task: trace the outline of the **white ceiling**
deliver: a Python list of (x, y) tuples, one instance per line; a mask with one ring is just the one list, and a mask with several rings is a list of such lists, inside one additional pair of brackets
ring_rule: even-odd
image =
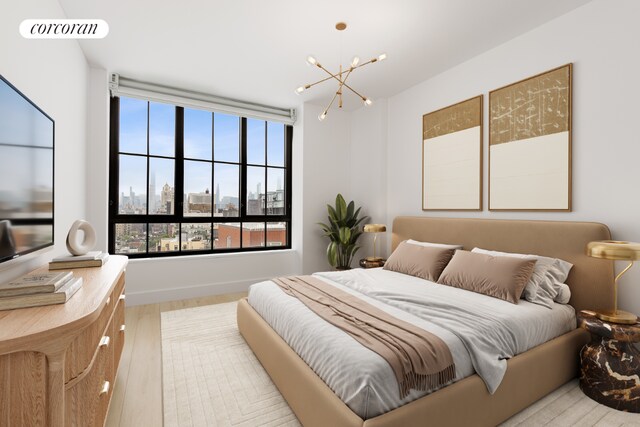
[[(336, 89), (335, 83), (324, 83), (298, 96), (294, 92), (295, 87), (324, 78), (322, 71), (304, 64), (310, 53), (333, 72), (341, 62), (346, 65), (355, 54), (365, 60), (384, 52), (388, 54), (387, 60), (359, 70), (349, 77), (350, 86), (374, 100), (395, 94), (470, 58), (590, 1), (586, 0), (287, 0), (189, 0), (177, 1), (155, 0), (59, 0), (69, 18), (97, 18), (106, 20), (110, 27), (109, 35), (103, 40), (83, 40), (80, 44), (90, 64), (131, 78), (248, 101), (289, 108), (308, 101), (321, 104), (328, 102)], [(354, 109), (363, 105), (355, 96), (345, 94), (345, 108)], [(348, 23), (347, 31), (340, 33), (333, 27), (338, 20)]]

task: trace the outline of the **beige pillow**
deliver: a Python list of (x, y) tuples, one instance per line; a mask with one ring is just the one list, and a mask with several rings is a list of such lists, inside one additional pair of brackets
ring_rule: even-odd
[(522, 297), (528, 301), (552, 309), (554, 301), (558, 296), (561, 290), (564, 292), (560, 285), (566, 280), (569, 272), (573, 265), (563, 260), (536, 255), (527, 254), (509, 253), (495, 251), (491, 251), (479, 248), (475, 248), (471, 251), (494, 256), (505, 256), (526, 259), (535, 259), (536, 263), (532, 274), (523, 292)]
[(401, 273), (421, 278), (435, 282), (453, 255), (454, 249), (422, 246), (401, 242), (385, 263), (384, 269)]
[(536, 261), (532, 259), (524, 259), (500, 256), (494, 256), (458, 250), (440, 276), (438, 283), (475, 292), (494, 297), (516, 304), (520, 297), (533, 271)]

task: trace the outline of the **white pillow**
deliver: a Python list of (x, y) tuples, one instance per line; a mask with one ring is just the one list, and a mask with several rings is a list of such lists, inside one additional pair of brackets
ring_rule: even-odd
[(406, 243), (427, 247), (434, 247), (457, 250), (458, 249), (463, 249), (463, 245), (457, 245), (443, 244), (437, 243), (423, 242), (410, 239), (409, 238), (406, 242)]
[(558, 286), (559, 291), (558, 294), (554, 300), (555, 302), (563, 304), (568, 304), (571, 297), (571, 293), (570, 289), (568, 285), (564, 283), (559, 283)]
[(536, 261), (533, 272), (522, 294), (522, 298), (532, 303), (544, 306), (551, 309), (555, 299), (561, 291), (561, 287), (573, 265), (563, 260), (536, 255), (499, 252), (486, 250), (478, 248), (474, 248), (471, 252), (476, 252), (494, 256), (503, 256), (520, 258), (525, 259), (535, 259)]

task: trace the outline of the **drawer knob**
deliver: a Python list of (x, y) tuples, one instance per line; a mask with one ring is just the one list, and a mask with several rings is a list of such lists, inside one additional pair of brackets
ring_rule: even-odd
[(105, 307), (106, 306), (108, 306), (109, 305), (111, 301), (111, 297), (109, 296), (106, 301)]
[(103, 336), (100, 341), (99, 346), (100, 347), (108, 347), (110, 343), (110, 337), (108, 336)]
[(120, 332), (125, 332), (125, 324), (122, 324), (120, 327)]
[(110, 388), (110, 382), (108, 381), (104, 381), (100, 392), (99, 395), (102, 395), (108, 393)]
[(124, 293), (120, 295), (119, 300), (124, 301), (126, 299), (126, 295)]

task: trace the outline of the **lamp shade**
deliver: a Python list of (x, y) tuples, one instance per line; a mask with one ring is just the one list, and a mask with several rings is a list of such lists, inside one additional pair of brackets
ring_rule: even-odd
[(365, 223), (363, 232), (370, 233), (385, 232), (387, 227), (383, 224), (366, 224)]
[(597, 241), (589, 242), (586, 249), (587, 255), (591, 257), (612, 260), (623, 260), (634, 261), (640, 259), (640, 243), (621, 241), (605, 240), (607, 241)]

